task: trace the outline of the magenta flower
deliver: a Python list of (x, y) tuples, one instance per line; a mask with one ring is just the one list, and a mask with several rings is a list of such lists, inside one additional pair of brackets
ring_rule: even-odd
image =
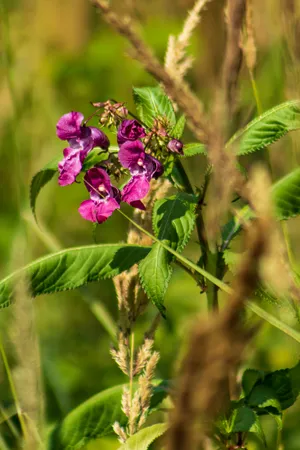
[(127, 203), (136, 208), (143, 210), (145, 210), (145, 205), (140, 201), (148, 194), (150, 187), (150, 183), (145, 175), (140, 175), (136, 176), (133, 176), (129, 181), (124, 187), (122, 191), (122, 201)]
[(183, 144), (180, 140), (174, 139), (173, 139), (168, 143), (167, 147), (171, 152), (183, 155)]
[(138, 139), (146, 136), (146, 134), (144, 128), (139, 124), (137, 120), (123, 120), (118, 129), (117, 138), (118, 144), (121, 145), (127, 141), (134, 141)]
[(58, 137), (63, 140), (68, 140), (69, 147), (64, 150), (64, 159), (59, 163), (58, 168), (60, 173), (58, 181), (61, 186), (71, 184), (75, 181), (77, 176), (80, 172), (85, 158), (90, 151), (95, 147), (100, 147), (106, 150), (109, 146), (109, 141), (106, 135), (100, 130), (94, 127), (90, 127), (82, 126), (84, 116), (78, 112), (70, 112), (61, 117), (58, 122), (56, 128)]
[(128, 168), (132, 176), (132, 177), (122, 190), (122, 201), (130, 204), (134, 207), (141, 209), (146, 209), (140, 199), (145, 197), (149, 191), (150, 187), (150, 180), (153, 178), (158, 178), (163, 172), (163, 166), (157, 159), (152, 156), (145, 153), (144, 146), (140, 141), (129, 141), (121, 145), (118, 157), (123, 167)]
[(109, 176), (105, 170), (101, 168), (93, 168), (88, 170), (85, 176), (84, 181), (86, 187), (90, 194), (90, 199), (82, 202), (79, 208), (80, 215), (85, 219), (93, 222), (102, 223), (108, 219), (112, 215), (113, 211), (120, 208), (120, 203), (121, 199), (120, 192), (116, 187), (112, 186)]
[(145, 153), (144, 146), (140, 141), (137, 140), (132, 142), (130, 141), (124, 143), (120, 148), (118, 155), (120, 161), (123, 167), (127, 168), (133, 176), (138, 175), (145, 175), (150, 182), (150, 178), (158, 178), (163, 172), (163, 166), (157, 159), (150, 155)]

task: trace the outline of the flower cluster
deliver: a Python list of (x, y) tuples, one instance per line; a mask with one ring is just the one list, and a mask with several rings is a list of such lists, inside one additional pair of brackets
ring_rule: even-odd
[[(116, 115), (115, 124), (117, 128), (117, 141), (119, 145), (118, 159), (113, 164), (109, 161), (103, 161), (87, 171), (84, 177), (84, 183), (90, 195), (90, 199), (82, 202), (79, 208), (79, 212), (84, 219), (94, 222), (101, 223), (111, 216), (114, 210), (119, 209), (122, 201), (127, 203), (136, 208), (145, 210), (142, 200), (149, 192), (151, 178), (156, 179), (163, 174), (164, 170), (162, 163), (155, 157), (150, 154), (148, 149), (154, 132), (147, 133), (144, 127), (135, 119), (126, 119), (127, 109), (121, 104), (116, 104), (112, 106), (110, 102), (93, 105), (99, 107), (104, 106), (104, 112), (99, 123), (103, 125), (103, 117), (111, 122)], [(95, 146), (108, 151), (110, 143), (108, 138), (100, 129), (86, 125), (83, 114), (76, 112), (70, 112), (61, 117), (57, 124), (57, 136), (62, 140), (68, 141), (68, 146), (63, 150), (64, 159), (58, 164), (59, 175), (58, 182), (62, 187), (76, 182), (76, 178), (81, 172), (85, 158)], [(130, 173), (131, 177), (121, 191), (110, 182), (111, 165), (115, 166), (115, 173), (126, 170)], [(182, 153), (183, 144), (178, 140), (172, 139), (165, 145), (169, 152), (176, 153)]]

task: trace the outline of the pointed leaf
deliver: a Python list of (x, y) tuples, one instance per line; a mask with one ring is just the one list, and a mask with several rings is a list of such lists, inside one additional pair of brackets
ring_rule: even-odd
[(201, 154), (206, 155), (207, 155), (207, 151), (205, 145), (200, 143), (187, 143), (189, 144), (185, 144), (183, 148), (184, 155), (181, 156), (185, 157), (189, 157)]
[(237, 155), (244, 155), (262, 149), (276, 141), (289, 132), (295, 130), (300, 129), (300, 100), (292, 100), (276, 106), (250, 122), (244, 129), (238, 131), (230, 140), (227, 144), (227, 147), (236, 141), (239, 141), (239, 147), (237, 151)]
[(170, 134), (171, 137), (176, 139), (180, 139), (182, 136), (184, 131), (186, 120), (184, 115), (182, 115), (178, 120), (175, 125)]
[(113, 277), (128, 269), (146, 256), (150, 252), (150, 247), (145, 247), (123, 244), (106, 244), (81, 247), (66, 249), (56, 253), (48, 255), (35, 261), (0, 281), (0, 308), (8, 306), (11, 302), (13, 294), (14, 286), (19, 277), (25, 277), (30, 282), (31, 290), (33, 296), (78, 288), (87, 283)]
[(166, 432), (167, 428), (167, 424), (163, 423), (159, 423), (161, 424), (156, 424), (143, 429), (138, 432), (134, 435), (129, 438), (118, 450), (147, 450), (152, 443)]
[(30, 205), (34, 216), (36, 217), (35, 210), (37, 197), (42, 187), (46, 185), (53, 177), (58, 171), (58, 164), (62, 159), (62, 155), (58, 156), (50, 162), (42, 169), (34, 175), (31, 182), (30, 191)]
[[(53, 431), (50, 437), (49, 450), (78, 450), (85, 446), (90, 441), (113, 433), (112, 427), (115, 421), (119, 422), (121, 426), (127, 425), (127, 418), (121, 408), (121, 400), (124, 388), (130, 386), (128, 385), (119, 385), (101, 392), (90, 398), (68, 414), (63, 420)], [(166, 390), (163, 398), (159, 389), (159, 396), (156, 395), (156, 385), (153, 388), (153, 395), (151, 401), (150, 412), (156, 408), (168, 394)], [(134, 383), (134, 389), (138, 388), (138, 383)]]
[[(195, 218), (196, 196), (189, 194), (180, 193), (169, 198), (158, 200), (155, 204), (153, 210), (153, 224), (154, 232), (157, 237), (175, 250), (181, 252), (187, 243), (193, 230), (195, 223)], [(173, 269), (169, 266), (173, 258), (169, 252), (156, 243), (153, 246), (151, 251), (143, 261), (139, 265), (139, 272), (141, 283), (146, 293), (162, 314), (164, 313), (163, 301)]]
[(160, 86), (153, 87), (133, 88), (133, 95), (134, 101), (140, 118), (143, 123), (145, 123), (150, 129), (153, 125), (154, 119), (160, 117), (164, 117), (168, 119), (169, 123), (172, 127), (176, 125), (176, 118), (174, 110), (171, 102), (160, 87)]

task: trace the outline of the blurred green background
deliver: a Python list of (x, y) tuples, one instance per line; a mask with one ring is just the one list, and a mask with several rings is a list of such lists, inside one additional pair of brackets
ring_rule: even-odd
[[(56, 138), (55, 125), (61, 115), (71, 110), (82, 111), (87, 117), (92, 111), (89, 101), (104, 101), (109, 98), (125, 101), (132, 109), (131, 86), (154, 85), (154, 80), (144, 72), (140, 65), (128, 57), (128, 44), (105, 25), (98, 12), (87, 0), (1, 0), (0, 131), (1, 179), (0, 202), (0, 277), (26, 263), (59, 247), (68, 247), (94, 243), (91, 224), (81, 219), (77, 211), (80, 202), (86, 199), (86, 192), (80, 184), (60, 189), (55, 179), (43, 189), (37, 203), (37, 213), (40, 229), (35, 226), (29, 207), (29, 188), (32, 175), (62, 151), (65, 145)], [(113, 320), (117, 320), (117, 303), (112, 281), (104, 281), (79, 292), (66, 292), (34, 299), (34, 309), (41, 355), (42, 375), (45, 393), (46, 424), (52, 424), (81, 402), (97, 392), (126, 380), (110, 357), (109, 350), (112, 339), (96, 316), (97, 302), (106, 308)], [(295, 39), (300, 2), (288, 0), (254, 0), (254, 21), (258, 52), (256, 79), (264, 111), (286, 99), (299, 98), (300, 40)], [(178, 364), (178, 350), (196, 312), (205, 311), (205, 298), (184, 272), (175, 270), (166, 298), (168, 319), (162, 323), (157, 334), (156, 347), (161, 354), (156, 377), (170, 379)], [(209, 109), (213, 100), (224, 51), (224, 1), (214, 1), (209, 4), (195, 33), (189, 50), (195, 57), (195, 64), (188, 76), (188, 81)], [(178, 33), (187, 11), (194, 3), (189, 0), (114, 0), (113, 5), (120, 10), (130, 10), (140, 22), (141, 32), (162, 61), (166, 50), (168, 35)], [(246, 356), (247, 366), (268, 370), (278, 369), (295, 365), (299, 357), (299, 346), (277, 330), (265, 324), (250, 346)], [(300, 136), (299, 131), (272, 146), (271, 156), (273, 179), (278, 178), (297, 165)], [(241, 127), (256, 115), (255, 103), (247, 69), (243, 66), (239, 94), (239, 105), (232, 127)], [(284, 417), (284, 450), (300, 450), (300, 406), (299, 401)], [(96, 240), (100, 243), (126, 241), (127, 220), (116, 214), (98, 229)], [(10, 336), (10, 327), (17, 326), (13, 308), (0, 312), (1, 331), (12, 367), (17, 369), (18, 359)], [(184, 163), (194, 185), (201, 186), (205, 164), (204, 157), (198, 156)], [(4, 371), (0, 361), (0, 405), (8, 409), (13, 402)], [(137, 324), (137, 332), (141, 337), (155, 314), (154, 308), (150, 305)], [(300, 248), (297, 234), (300, 222), (296, 218), (288, 224), (295, 258)], [(118, 448), (117, 440), (108, 438), (89, 447), (106, 450)], [(275, 448), (275, 424), (267, 419), (265, 427), (270, 448)], [(293, 326), (298, 326), (292, 313), (286, 307), (279, 307), (278, 314)], [(195, 259), (199, 256), (195, 235), (185, 252), (188, 256)], [(0, 427), (1, 434), (13, 445), (9, 428), (4, 423)], [(261, 449), (260, 444), (253, 439), (250, 449)], [(255, 156), (244, 161), (249, 167), (254, 161)], [(186, 131), (185, 143), (194, 138)], [(115, 144), (115, 135), (110, 135), (111, 142)]]

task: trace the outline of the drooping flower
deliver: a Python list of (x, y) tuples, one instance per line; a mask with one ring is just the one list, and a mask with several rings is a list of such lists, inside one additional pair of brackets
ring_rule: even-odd
[(180, 140), (174, 139), (173, 139), (168, 143), (167, 147), (171, 152), (183, 155), (183, 144)]
[(149, 191), (150, 187), (150, 180), (153, 178), (158, 178), (163, 172), (163, 166), (157, 159), (150, 155), (145, 153), (144, 145), (139, 141), (126, 141), (121, 147), (118, 156), (123, 167), (128, 168), (132, 176), (132, 177), (122, 190), (122, 201), (130, 204), (134, 207), (141, 209), (146, 209), (140, 199), (145, 197)]
[(58, 182), (62, 186), (68, 185), (76, 181), (76, 177), (80, 172), (85, 158), (90, 151), (95, 147), (100, 147), (106, 150), (109, 146), (109, 141), (106, 135), (102, 131), (95, 127), (82, 126), (84, 116), (78, 112), (70, 112), (61, 117), (58, 122), (56, 128), (58, 137), (63, 140), (68, 140), (69, 147), (64, 150), (64, 159), (60, 162), (58, 167), (60, 173)]
[(90, 194), (90, 199), (82, 202), (79, 208), (80, 215), (85, 219), (93, 222), (102, 223), (108, 219), (112, 215), (113, 211), (120, 208), (121, 197), (120, 192), (116, 187), (112, 185), (108, 174), (104, 169), (95, 167), (87, 171), (84, 180), (85, 185)]
[(144, 129), (139, 123), (137, 120), (133, 119), (134, 120), (123, 120), (118, 129), (117, 138), (118, 144), (121, 145), (127, 141), (134, 141), (141, 138), (146, 136), (146, 133)]

